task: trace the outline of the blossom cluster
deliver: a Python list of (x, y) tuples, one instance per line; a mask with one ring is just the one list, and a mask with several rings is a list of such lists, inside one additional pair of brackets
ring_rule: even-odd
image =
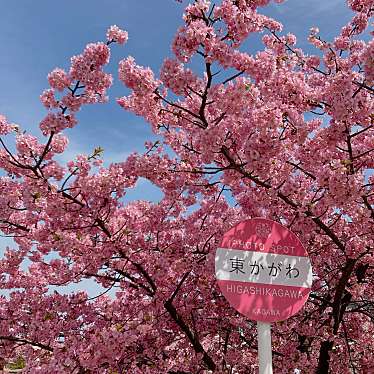
[[(69, 127), (73, 127), (76, 123), (74, 117), (74, 113), (78, 111), (83, 104), (98, 103), (107, 101), (107, 97), (106, 93), (112, 83), (112, 76), (103, 71), (103, 67), (109, 62), (110, 56), (109, 42), (116, 42), (123, 45), (126, 42), (128, 37), (127, 32), (114, 25), (109, 28), (107, 32), (108, 43), (101, 42), (88, 44), (82, 54), (71, 57), (71, 65), (68, 72), (60, 68), (54, 69), (48, 76), (48, 80), (51, 88), (44, 91), (40, 97), (44, 106), (51, 111), (40, 123), (43, 134), (57, 133)], [(57, 95), (58, 92), (62, 92), (67, 91), (66, 94)], [(69, 114), (65, 113), (70, 110)]]

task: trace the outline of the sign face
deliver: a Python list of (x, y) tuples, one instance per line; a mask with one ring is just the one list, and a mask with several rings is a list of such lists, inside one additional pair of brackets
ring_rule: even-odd
[(215, 266), (216, 277), (221, 291), (232, 307), (250, 319), (265, 322), (272, 322), (284, 320), (297, 313), (303, 306), (307, 300), (311, 290), (312, 280), (312, 268), (306, 251), (299, 239), (288, 229), (277, 222), (261, 218), (255, 218), (241, 222), (224, 234), (220, 247), (216, 249)]

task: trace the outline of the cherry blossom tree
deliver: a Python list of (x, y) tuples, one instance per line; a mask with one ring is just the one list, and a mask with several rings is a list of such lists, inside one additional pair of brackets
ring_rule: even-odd
[[(0, 297), (0, 353), (6, 359), (22, 355), (28, 373), (255, 373), (257, 366), (256, 325), (231, 309), (218, 290), (214, 277), (214, 254), (223, 232), (242, 219), (259, 216), (276, 220), (295, 232), (308, 249), (314, 269), (313, 289), (307, 304), (297, 316), (273, 325), (273, 350), (275, 373), (292, 373), (296, 367), (303, 373), (370, 373), (374, 359), (373, 336), (374, 308), (373, 269), (374, 229), (373, 122), (374, 44), (367, 27), (374, 10), (374, 0), (347, 0), (354, 16), (333, 41), (326, 41), (315, 27), (308, 38), (317, 53), (310, 56), (297, 47), (296, 36), (283, 33), (281, 24), (259, 12), (270, 0), (224, 0), (220, 2), (197, 0), (185, 7), (184, 25), (178, 29), (172, 44), (173, 57), (165, 59), (158, 78), (150, 68), (138, 66), (131, 55), (119, 63), (119, 78), (132, 93), (117, 100), (122, 108), (144, 118), (161, 140), (147, 144), (143, 154), (134, 153), (122, 162), (103, 167), (100, 146), (90, 155), (80, 155), (63, 166), (54, 157), (63, 152), (68, 144), (67, 129), (77, 125), (75, 114), (83, 105), (106, 102), (112, 77), (103, 70), (109, 61), (111, 44), (127, 42), (127, 33), (114, 25), (108, 30), (106, 43), (89, 43), (81, 55), (72, 57), (70, 70), (56, 69), (48, 75), (50, 87), (40, 97), (48, 112), (40, 124), (45, 144), (1, 116), (0, 121), (0, 165), (6, 175), (0, 178), (0, 230), (14, 239), (15, 247), (7, 249), (0, 263), (1, 287), (10, 293)], [(161, 202), (137, 201), (125, 204), (122, 197), (144, 177), (163, 191)], [(54, 287), (78, 283), (89, 278), (102, 286), (104, 292), (90, 299), (85, 291), (60, 294)], [(263, 49), (253, 55), (243, 51), (242, 44), (251, 34), (262, 33)], [(188, 66), (192, 58), (200, 58), (205, 72), (201, 76)], [(12, 152), (6, 141), (13, 136), (17, 151)]]

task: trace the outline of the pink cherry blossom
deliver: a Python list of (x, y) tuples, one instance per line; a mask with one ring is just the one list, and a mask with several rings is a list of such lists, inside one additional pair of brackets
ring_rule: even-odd
[(66, 115), (60, 114), (48, 113), (46, 117), (40, 122), (40, 128), (43, 134), (45, 135), (52, 132), (57, 133), (62, 131), (63, 129), (68, 128), (72, 128), (77, 122), (74, 117), (73, 115)]
[(125, 31), (120, 29), (118, 26), (114, 25), (110, 27), (107, 32), (107, 40), (110, 41), (115, 41), (120, 44), (123, 44), (127, 42), (128, 38), (128, 33)]
[(136, 65), (134, 57), (128, 57), (120, 62), (119, 67), (119, 79), (126, 84), (126, 86), (134, 90), (139, 94), (148, 92), (152, 92), (159, 84), (157, 80), (155, 80), (154, 75), (150, 68), (146, 68)]
[(47, 89), (49, 90), (45, 90), (40, 97), (40, 99), (44, 106), (48, 109), (54, 108), (58, 107), (58, 102), (55, 97), (53, 89)]
[(364, 64), (364, 68), (368, 82), (371, 83), (374, 81), (374, 40), (371, 40), (366, 47), (363, 53)]
[(5, 116), (4, 116), (0, 114), (0, 135), (5, 135), (12, 131), (12, 127), (8, 122)]
[(52, 72), (48, 74), (48, 80), (51, 87), (59, 91), (61, 91), (68, 87), (71, 83), (71, 79), (67, 73), (62, 69), (58, 68), (57, 68), (52, 71)]
[(166, 59), (163, 65), (161, 70), (160, 77), (164, 83), (164, 85), (173, 90), (176, 94), (180, 94), (185, 93), (189, 86), (193, 88), (197, 91), (202, 87), (202, 83), (193, 73), (190, 69), (184, 69), (184, 65), (174, 60)]
[(63, 153), (65, 150), (69, 142), (68, 138), (65, 135), (61, 134), (56, 134), (53, 139), (51, 144), (52, 150), (56, 153)]

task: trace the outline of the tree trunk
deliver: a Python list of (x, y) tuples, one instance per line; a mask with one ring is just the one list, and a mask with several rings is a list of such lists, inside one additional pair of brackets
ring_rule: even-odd
[(331, 350), (333, 346), (333, 342), (327, 340), (323, 342), (322, 343), (320, 349), (318, 364), (318, 368), (317, 369), (316, 374), (329, 374), (330, 353)]

